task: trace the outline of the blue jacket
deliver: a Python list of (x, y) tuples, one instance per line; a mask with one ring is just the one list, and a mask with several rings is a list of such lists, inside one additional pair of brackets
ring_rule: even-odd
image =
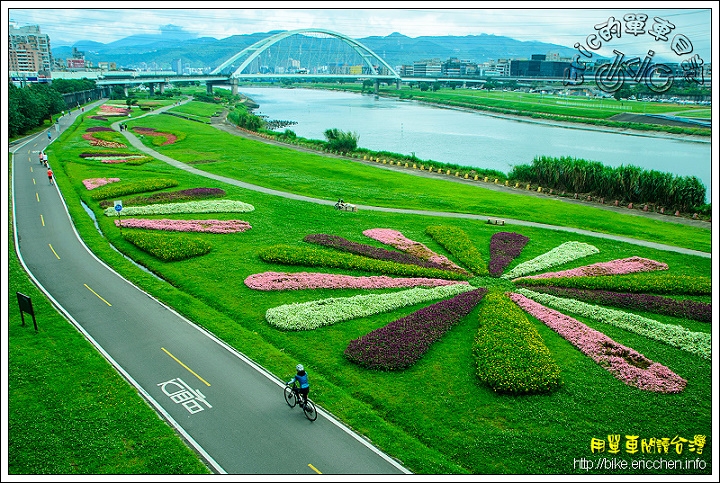
[(295, 380), (297, 380), (300, 385), (300, 388), (308, 388), (309, 386), (308, 376), (307, 373), (303, 373), (303, 375), (299, 375), (299, 374), (295, 375), (291, 382)]

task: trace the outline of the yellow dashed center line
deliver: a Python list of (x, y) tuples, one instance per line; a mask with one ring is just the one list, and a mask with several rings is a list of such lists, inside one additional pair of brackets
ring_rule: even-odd
[(210, 383), (209, 383), (191, 369), (164, 348), (160, 348), (179, 364), (184, 368), (187, 370), (201, 381), (208, 386), (210, 386)]
[(60, 259), (59, 255), (58, 255), (50, 243), (49, 246), (51, 250), (55, 255), (58, 258), (56, 259)]
[(36, 197), (38, 202), (40, 202), (39, 197), (39, 195), (36, 191)]
[(42, 214), (41, 213), (40, 217), (42, 225), (43, 226), (45, 226), (44, 218)]
[(320, 471), (311, 464), (308, 464), (309, 467), (318, 474), (323, 474)]
[(109, 306), (111, 306), (111, 304), (93, 290), (86, 284), (84, 284), (84, 286)]

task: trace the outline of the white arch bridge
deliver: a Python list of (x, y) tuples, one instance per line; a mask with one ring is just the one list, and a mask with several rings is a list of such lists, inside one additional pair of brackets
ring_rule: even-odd
[(381, 80), (399, 83), (401, 79), (400, 75), (379, 56), (370, 49), (359, 42), (340, 33), (322, 29), (301, 29), (278, 33), (259, 41), (236, 54), (211, 71), (211, 75), (228, 75), (228, 79), (310, 78), (324, 78), (373, 79), (377, 88)]

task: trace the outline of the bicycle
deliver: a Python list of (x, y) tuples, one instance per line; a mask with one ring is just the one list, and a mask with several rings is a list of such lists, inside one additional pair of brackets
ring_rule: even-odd
[[(292, 408), (296, 406), (301, 399), (301, 396), (297, 384), (294, 380), (292, 384), (286, 384), (284, 391), (284, 397), (287, 404)], [(306, 404), (301, 406), (306, 417), (311, 421), (315, 421), (317, 418), (317, 411), (315, 405), (307, 398)]]

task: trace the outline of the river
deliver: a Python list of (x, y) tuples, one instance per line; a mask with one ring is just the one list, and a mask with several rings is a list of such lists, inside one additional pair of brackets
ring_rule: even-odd
[(413, 101), (343, 92), (295, 88), (240, 87), (240, 92), (253, 99), (260, 107), (254, 112), (271, 120), (290, 120), (298, 123), (287, 127), (303, 138), (325, 140), (324, 131), (333, 128), (358, 134), (358, 146), (376, 151), (386, 151), (409, 155), (413, 154), (420, 159), (497, 170), (508, 174), (514, 165), (531, 163), (535, 156), (567, 156), (600, 162), (611, 167), (634, 165), (644, 169), (665, 172), (680, 176), (695, 176), (705, 185), (707, 202), (711, 201), (711, 140), (699, 142), (675, 139), (666, 135), (639, 135), (599, 131), (592, 127), (571, 127), (524, 121), (469, 111), (436, 107)]

